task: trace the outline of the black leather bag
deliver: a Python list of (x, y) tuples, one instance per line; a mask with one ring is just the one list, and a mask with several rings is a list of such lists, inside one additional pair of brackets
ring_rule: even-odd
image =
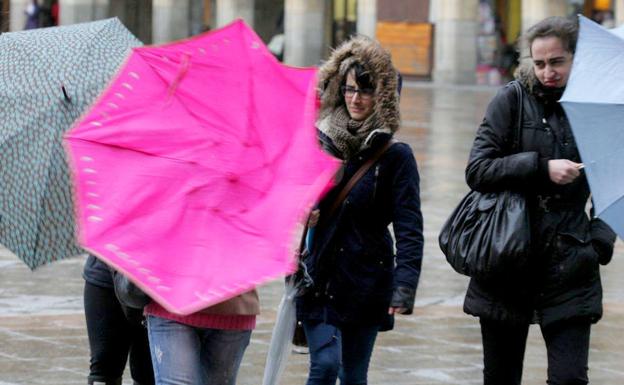
[(113, 270), (113, 280), (115, 293), (117, 298), (121, 304), (129, 308), (137, 309), (141, 309), (151, 302), (151, 298), (133, 283), (124, 275), (118, 272)]
[[(450, 265), (459, 273), (483, 280), (495, 278), (504, 279), (523, 272), (528, 262), (531, 242), (531, 233), (529, 212), (525, 196), (521, 192), (507, 191), (484, 193), (472, 190), (461, 201), (444, 225), (439, 236), (439, 245)], [(515, 147), (520, 150), (522, 107), (522, 91), (517, 83), (513, 83), (518, 95), (518, 117)]]
[(457, 272), (479, 279), (490, 279), (496, 277), (503, 279), (522, 272), (526, 266), (529, 257), (530, 247), (530, 229), (529, 214), (525, 197), (520, 193), (509, 191), (494, 193), (483, 193), (472, 191), (465, 196), (444, 225), (439, 237), (439, 244), (449, 263)]

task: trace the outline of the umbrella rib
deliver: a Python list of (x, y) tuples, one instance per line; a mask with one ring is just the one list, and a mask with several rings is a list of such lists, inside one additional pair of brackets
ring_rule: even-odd
[[(173, 92), (167, 99), (164, 103), (167, 104), (171, 103), (171, 100), (174, 99), (178, 102), (178, 106), (184, 109), (185, 112), (199, 123), (204, 121), (201, 116), (190, 109), (187, 106), (180, 97), (178, 92)], [(153, 72), (162, 82), (165, 87), (168, 88), (171, 86), (170, 82), (165, 78), (162, 75), (159, 71), (155, 70), (145, 56), (149, 56), (153, 55), (147, 50), (150, 48), (145, 48), (145, 51), (141, 49), (136, 50), (138, 56)]]
[[(103, 39), (107, 39), (104, 34), (113, 36), (111, 37), (117, 37), (117, 34), (111, 33), (113, 28), (117, 27), (117, 28), (121, 27), (127, 32), (127, 36), (132, 38), (132, 42), (125, 45), (120, 45), (120, 48), (124, 48), (124, 52), (128, 51), (128, 47), (137, 46), (141, 44), (141, 42), (125, 28), (121, 22), (114, 18), (113, 18), (102, 21), (98, 30), (93, 33), (92, 38), (86, 46), (82, 50), (82, 52), (90, 52), (97, 42)], [(89, 68), (86, 64), (92, 59), (90, 54), (84, 54), (81, 58), (80, 62), (76, 63), (75, 68)], [(68, 84), (75, 84), (79, 83), (78, 77), (81, 71), (72, 70), (67, 77), (69, 81)], [(102, 87), (99, 91), (106, 89), (106, 87)], [(114, 77), (108, 81), (113, 82)], [(115, 72), (119, 72), (118, 66)], [(112, 40), (110, 36), (107, 38)]]
[(598, 213), (597, 212), (596, 216), (600, 217), (603, 213), (611, 207), (624, 200), (624, 196), (621, 196), (615, 200), (607, 205), (605, 208)]
[(129, 151), (142, 154), (153, 157), (170, 160), (177, 162), (192, 163), (197, 163), (188, 160), (157, 154), (152, 153), (133, 148), (130, 148), (115, 144), (104, 143), (93, 140), (75, 137), (71, 137), (67, 138), (73, 141), (78, 141), (95, 144), (95, 145), (108, 147), (118, 149)]
[(167, 89), (170, 85), (170, 83), (164, 78), (160, 72), (155, 69), (154, 68), (150, 63), (150, 62), (146, 57), (146, 56), (150, 56), (150, 52), (148, 51), (149, 47), (143, 47), (145, 48), (140, 48), (134, 51), (138, 54), (137, 55), (153, 72), (163, 83), (166, 87)]

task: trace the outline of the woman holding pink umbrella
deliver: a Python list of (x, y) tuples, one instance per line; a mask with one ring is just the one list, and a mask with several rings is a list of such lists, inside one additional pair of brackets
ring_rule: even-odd
[(244, 352), (249, 343), (252, 330), (255, 328), (256, 316), (259, 312), (259, 302), (257, 292), (253, 290), (188, 316), (180, 316), (168, 311), (154, 301), (145, 307), (155, 380), (157, 385), (234, 385)]

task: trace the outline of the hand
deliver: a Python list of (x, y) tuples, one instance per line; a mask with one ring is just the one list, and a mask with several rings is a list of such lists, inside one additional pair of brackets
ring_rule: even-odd
[(307, 226), (311, 228), (316, 226), (318, 222), (320, 215), (320, 210), (318, 209), (316, 209), (312, 211), (311, 212), (309, 215)]
[(564, 185), (570, 183), (576, 179), (580, 174), (580, 169), (584, 166), (580, 163), (576, 163), (566, 159), (558, 159), (554, 160), (548, 160), (548, 170), (551, 181), (557, 184)]
[(398, 314), (402, 314), (406, 313), (407, 309), (402, 307), (390, 307), (388, 310), (388, 314), (391, 315)]

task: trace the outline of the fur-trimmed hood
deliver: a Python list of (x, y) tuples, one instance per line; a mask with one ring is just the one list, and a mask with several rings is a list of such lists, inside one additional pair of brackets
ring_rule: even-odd
[(339, 91), (347, 70), (353, 62), (359, 62), (371, 74), (375, 88), (375, 102), (374, 111), (381, 127), (395, 133), (399, 129), (400, 122), (398, 86), (398, 74), (392, 63), (390, 53), (381, 47), (379, 43), (365, 36), (356, 36), (342, 44), (334, 50), (328, 59), (320, 68), (318, 86), (321, 97), (321, 104), (320, 119), (326, 118), (335, 108), (344, 104), (343, 94)]

